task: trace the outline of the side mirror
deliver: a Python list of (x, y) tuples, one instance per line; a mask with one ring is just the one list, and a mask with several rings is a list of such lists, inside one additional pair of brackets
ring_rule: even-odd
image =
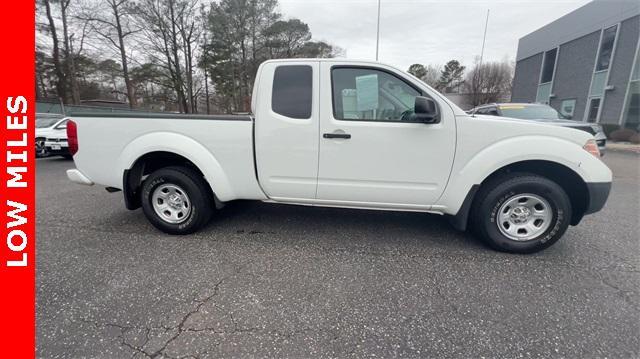
[(418, 96), (415, 98), (414, 113), (415, 117), (418, 122), (429, 123), (438, 123), (439, 119), (437, 111), (437, 107), (435, 103), (432, 99), (426, 97)]

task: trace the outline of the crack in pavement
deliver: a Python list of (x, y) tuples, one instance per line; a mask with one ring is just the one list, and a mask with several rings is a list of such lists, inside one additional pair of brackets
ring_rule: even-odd
[[(165, 352), (166, 348), (182, 334), (189, 331), (193, 331), (192, 329), (184, 327), (187, 320), (193, 315), (199, 312), (203, 305), (211, 301), (214, 297), (218, 295), (220, 287), (226, 278), (224, 278), (215, 284), (212, 294), (202, 299), (194, 299), (194, 302), (198, 303), (195, 308), (185, 314), (180, 321), (177, 326), (172, 327), (163, 325), (159, 326), (149, 326), (123, 325), (115, 323), (100, 323), (83, 318), (79, 319), (83, 322), (93, 325), (97, 328), (106, 327), (112, 327), (120, 330), (118, 337), (122, 346), (133, 350), (132, 358), (137, 354), (141, 354), (145, 356), (153, 359), (161, 356), (170, 358)], [(161, 330), (165, 332), (176, 331), (171, 337), (162, 344), (160, 348), (152, 352), (145, 350), (145, 346), (149, 343), (151, 330)], [(136, 345), (127, 341), (126, 334), (132, 330), (143, 330), (145, 333), (145, 339), (142, 345)], [(193, 354), (189, 354), (179, 358), (199, 358)]]
[(182, 334), (189, 330), (184, 328), (186, 321), (193, 315), (199, 312), (203, 305), (211, 300), (218, 295), (220, 286), (226, 278), (224, 278), (215, 284), (212, 294), (201, 300), (194, 300), (198, 303), (196, 307), (185, 315), (177, 326), (173, 328), (169, 327), (170, 330), (177, 330), (177, 332), (171, 337), (156, 351), (150, 354), (143, 352), (143, 353), (148, 355), (151, 359), (156, 358), (164, 352), (168, 345), (174, 341)]

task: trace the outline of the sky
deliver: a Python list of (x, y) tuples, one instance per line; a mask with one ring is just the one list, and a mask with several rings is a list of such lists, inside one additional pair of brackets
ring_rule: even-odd
[[(413, 63), (441, 65), (454, 58), (469, 67), (481, 52), (487, 10), (490, 10), (484, 57), (484, 61), (515, 60), (518, 40), (529, 33), (586, 4), (588, 0), (407, 0), (381, 0), (379, 60), (405, 70)], [(375, 60), (377, 0), (280, 0), (280, 12), (286, 17), (298, 18), (308, 24), (314, 39), (327, 41), (346, 50), (346, 58)]]

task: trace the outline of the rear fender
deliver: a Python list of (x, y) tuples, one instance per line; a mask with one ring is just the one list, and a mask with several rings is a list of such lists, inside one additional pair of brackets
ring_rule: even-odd
[(156, 132), (141, 136), (130, 142), (123, 150), (117, 161), (119, 173), (123, 174), (127, 170), (131, 169), (134, 164), (139, 158), (148, 153), (160, 151), (173, 153), (186, 158), (192, 162), (203, 174), (218, 199), (225, 201), (233, 199), (235, 195), (226, 175), (219, 162), (215, 157), (208, 149), (198, 142), (191, 138), (181, 134), (165, 132)]

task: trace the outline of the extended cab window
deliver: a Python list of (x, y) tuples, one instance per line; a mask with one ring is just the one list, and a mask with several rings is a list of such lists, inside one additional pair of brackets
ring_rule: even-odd
[(290, 118), (299, 119), (310, 119), (312, 110), (312, 67), (305, 65), (288, 65), (284, 66), (278, 66), (275, 70), (272, 92), (272, 110), (279, 114)]
[(414, 88), (399, 78), (386, 72), (374, 69), (341, 67), (332, 69), (333, 112), (336, 119), (340, 120), (395, 121), (401, 121), (405, 118), (410, 118), (414, 110), (415, 98), (422, 95), (420, 91)]

